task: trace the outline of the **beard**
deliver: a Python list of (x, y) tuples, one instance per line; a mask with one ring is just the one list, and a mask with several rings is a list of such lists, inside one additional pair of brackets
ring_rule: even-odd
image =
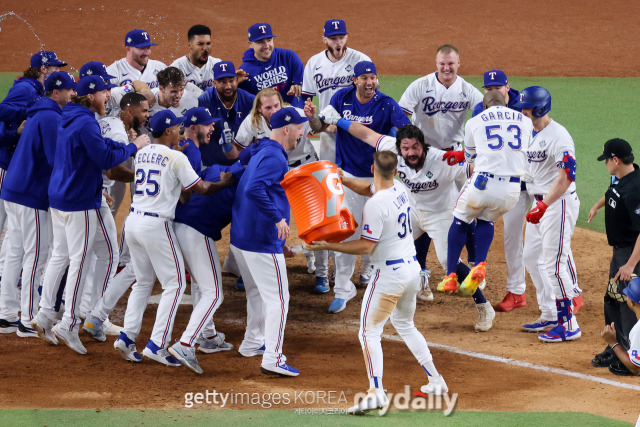
[[(424, 165), (426, 158), (426, 152), (425, 150), (418, 160), (417, 163), (413, 163), (409, 161), (410, 158), (407, 157), (403, 157), (404, 160), (406, 165), (410, 167), (411, 169), (416, 170), (416, 171), (421, 170)], [(414, 157), (410, 159), (415, 160)]]
[(137, 117), (133, 117), (131, 128), (138, 132), (142, 124), (141, 120)]
[(346, 50), (347, 46), (346, 44), (341, 48), (340, 53), (340, 55), (338, 55), (335, 49), (327, 45), (327, 48), (331, 55), (336, 58), (340, 57), (341, 58), (344, 54)]

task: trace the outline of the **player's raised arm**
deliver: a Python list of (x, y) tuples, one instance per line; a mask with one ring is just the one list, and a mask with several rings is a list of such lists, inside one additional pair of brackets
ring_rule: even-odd
[(212, 194), (225, 188), (233, 184), (235, 180), (232, 173), (228, 172), (221, 172), (219, 181), (215, 182), (201, 180), (193, 187), (194, 191), (199, 194), (204, 195)]
[(346, 131), (353, 136), (361, 140), (371, 146), (375, 148), (379, 140), (383, 135), (380, 134), (358, 123), (343, 119), (333, 106), (329, 105), (322, 110), (318, 116), (322, 122), (328, 125), (334, 125)]

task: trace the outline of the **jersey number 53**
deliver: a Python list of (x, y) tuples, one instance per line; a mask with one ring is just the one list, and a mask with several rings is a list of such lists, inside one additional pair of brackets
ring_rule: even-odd
[[(488, 148), (495, 150), (500, 150), (504, 147), (505, 139), (508, 139), (507, 145), (514, 150), (520, 150), (522, 146), (521, 136), (522, 134), (520, 127), (516, 125), (509, 125), (504, 132), (501, 125), (490, 125), (485, 127), (486, 137), (488, 144)], [(495, 139), (495, 143), (489, 143)]]

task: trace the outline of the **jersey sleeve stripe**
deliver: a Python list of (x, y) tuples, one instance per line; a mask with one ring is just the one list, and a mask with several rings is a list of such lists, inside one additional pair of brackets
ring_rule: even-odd
[(636, 357), (629, 356), (631, 363), (638, 367), (640, 367), (640, 359), (639, 359)]
[(410, 116), (414, 115), (413, 114), (413, 111), (407, 109), (403, 107), (402, 108), (402, 109), (405, 113), (406, 114)]
[(375, 150), (378, 151), (379, 147), (380, 144), (382, 140), (385, 136), (386, 135), (381, 135), (378, 139), (376, 143)]
[(374, 242), (378, 242), (379, 240), (380, 239), (371, 238), (373, 237), (368, 237), (364, 235), (360, 235), (361, 239), (362, 239)]
[(309, 92), (303, 90), (301, 93), (303, 96), (309, 96), (314, 97), (316, 94), (317, 93)]
[(245, 149), (249, 146), (247, 145), (245, 145), (239, 142), (238, 140), (234, 138), (234, 142), (238, 145), (244, 149)]
[(194, 182), (184, 188), (188, 190), (189, 189), (196, 185), (197, 183), (201, 181), (201, 179), (199, 176), (198, 179), (194, 181)]

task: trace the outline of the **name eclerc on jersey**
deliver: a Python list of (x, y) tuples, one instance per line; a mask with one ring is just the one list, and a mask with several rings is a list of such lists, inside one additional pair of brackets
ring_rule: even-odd
[(136, 162), (139, 163), (157, 164), (166, 167), (167, 165), (168, 157), (162, 155), (158, 153), (146, 153), (138, 153), (136, 157)]
[(343, 76), (329, 77), (325, 78), (322, 73), (318, 73), (313, 76), (315, 82), (318, 89), (318, 93), (321, 93), (327, 90), (331, 90), (351, 86), (352, 84), (354, 74)]
[(288, 79), (286, 66), (280, 66), (273, 69), (254, 76), (253, 78), (255, 79), (257, 87), (260, 90), (273, 87), (282, 83), (286, 83)]

